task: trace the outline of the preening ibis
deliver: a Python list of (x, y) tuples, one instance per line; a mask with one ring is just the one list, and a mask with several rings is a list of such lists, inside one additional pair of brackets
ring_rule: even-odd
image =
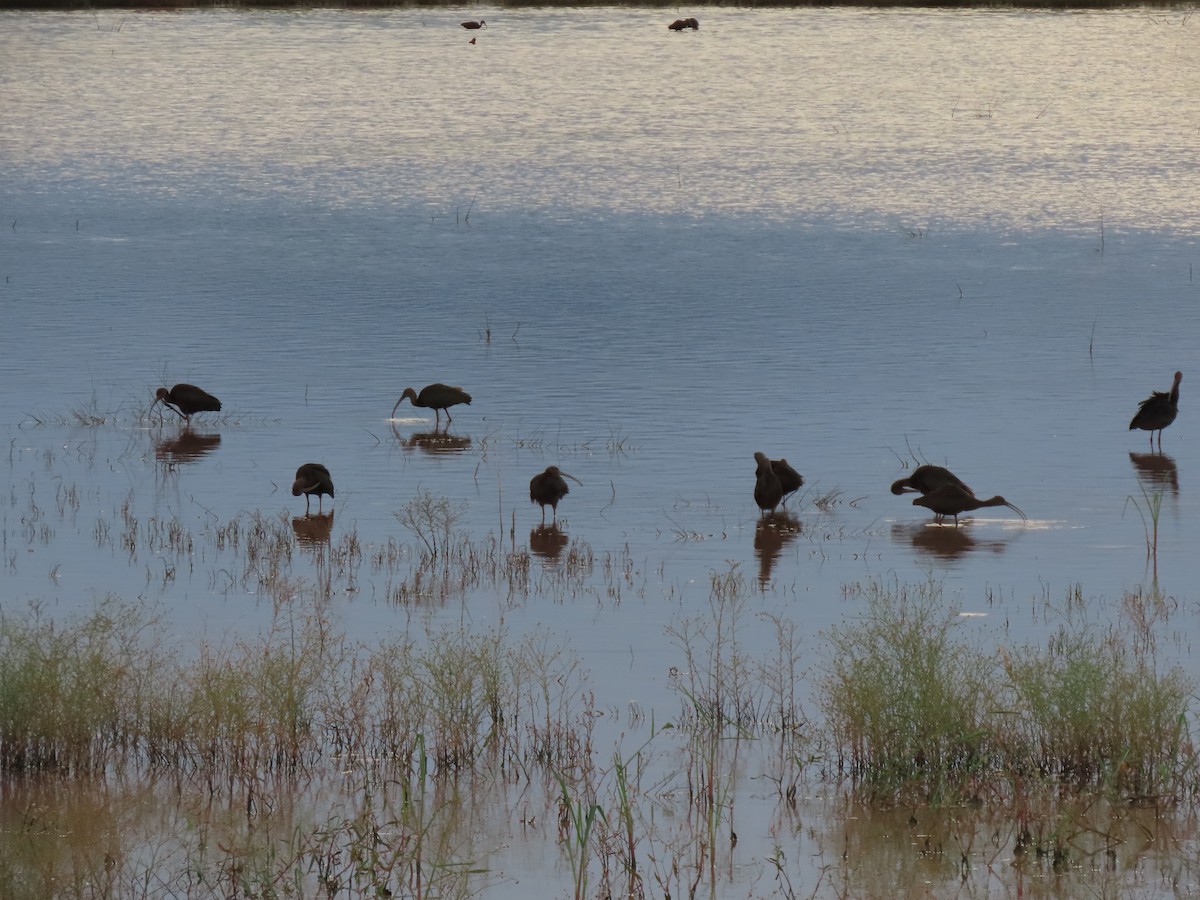
[(292, 491), (293, 496), (306, 495), (306, 515), (309, 510), (309, 503), (311, 495), (317, 495), (319, 502), (319, 514), (323, 502), (322, 495), (328, 494), (332, 499), (334, 495), (334, 487), (330, 473), (324, 465), (317, 463), (307, 463), (302, 465), (297, 469)]
[(157, 388), (155, 401), (152, 406), (160, 402), (177, 412), (186, 421), (190, 422), (190, 416), (201, 411), (220, 411), (222, 407), (219, 399), (194, 385), (182, 383), (174, 385), (169, 391), (166, 387)]
[(406, 398), (410, 399), (414, 407), (431, 408), (435, 410), (435, 428), (440, 422), (440, 412), (445, 409), (448, 423), (452, 421), (449, 411), (449, 407), (463, 403), (470, 404), (472, 397), (458, 386), (450, 386), (440, 383), (434, 383), (422, 388), (419, 394), (412, 388), (406, 388), (394, 406), (392, 413), (393, 418), (400, 404)]
[(546, 505), (552, 506), (553, 521), (556, 521), (556, 510), (558, 502), (569, 493), (569, 487), (564, 479), (569, 478), (578, 484), (583, 485), (580, 480), (562, 471), (556, 466), (552, 465), (532, 478), (530, 482), (530, 496), (531, 502), (541, 504), (542, 522), (544, 526), (544, 510)]
[(1005, 506), (1015, 511), (1023, 520), (1027, 520), (1026, 515), (1017, 507), (999, 495), (981, 500), (968, 490), (952, 484), (945, 484), (913, 500), (913, 505), (923, 506), (933, 511), (938, 517), (953, 516), (957, 527), (959, 514), (986, 507)]
[(777, 460), (771, 460), (771, 468), (779, 481), (783, 492), (781, 502), (786, 505), (786, 500), (803, 486), (804, 482), (803, 476), (799, 473), (787, 462), (786, 458), (781, 458)]
[(470, 30), (475, 30), (486, 27), (486, 23), (483, 19), (478, 21), (467, 21), (461, 23), (461, 27)]
[(757, 464), (754, 498), (761, 511), (766, 512), (773, 512), (783, 499), (784, 490), (779, 477), (774, 470), (771, 460), (763, 452), (755, 452), (754, 457)]
[(973, 496), (973, 491), (955, 475), (947, 469), (939, 466), (929, 465), (922, 465), (917, 467), (909, 477), (895, 481), (891, 486), (891, 492), (896, 495), (908, 492), (915, 492), (926, 494), (942, 486), (951, 485), (960, 488)]
[(1149, 431), (1151, 448), (1154, 443), (1154, 431), (1158, 431), (1158, 442), (1161, 450), (1162, 430), (1173, 422), (1177, 416), (1180, 387), (1182, 372), (1176, 371), (1170, 392), (1154, 392), (1139, 404), (1139, 409), (1130, 423), (1129, 430), (1141, 429)]

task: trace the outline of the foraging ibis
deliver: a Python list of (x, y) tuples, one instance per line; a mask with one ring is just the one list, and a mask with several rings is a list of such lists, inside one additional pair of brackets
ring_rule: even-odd
[(422, 388), (419, 394), (412, 388), (406, 388), (394, 406), (392, 413), (393, 418), (400, 404), (406, 398), (410, 399), (414, 407), (431, 408), (435, 410), (435, 428), (440, 422), (440, 412), (445, 409), (448, 423), (452, 421), (449, 411), (449, 407), (464, 403), (469, 405), (471, 401), (471, 395), (463, 391), (461, 387), (447, 385), (440, 383), (434, 383)]
[(220, 411), (222, 407), (219, 399), (194, 385), (181, 383), (175, 385), (169, 390), (165, 387), (160, 387), (156, 392), (155, 400), (152, 406), (160, 402), (175, 411), (189, 423), (190, 416), (201, 411)]

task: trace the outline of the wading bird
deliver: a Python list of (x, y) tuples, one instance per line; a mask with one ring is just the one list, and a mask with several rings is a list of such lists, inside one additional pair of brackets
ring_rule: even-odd
[(952, 484), (945, 484), (913, 500), (913, 505), (922, 506), (932, 510), (939, 519), (946, 516), (954, 516), (956, 528), (958, 524), (958, 516), (962, 513), (986, 507), (1006, 506), (1016, 512), (1023, 520), (1027, 520), (1026, 515), (1017, 507), (998, 495), (984, 500), (977, 498), (968, 490)]
[(762, 512), (773, 512), (783, 499), (784, 491), (780, 479), (774, 470), (771, 460), (763, 452), (755, 452), (754, 457), (757, 464), (754, 498), (756, 503)]
[(552, 509), (553, 521), (556, 521), (556, 510), (558, 502), (569, 493), (569, 487), (564, 479), (569, 478), (578, 484), (583, 485), (580, 480), (562, 471), (556, 466), (552, 465), (532, 478), (530, 482), (530, 496), (531, 502), (541, 504), (542, 522), (544, 526), (544, 510), (546, 505), (550, 505)]
[(1129, 424), (1129, 430), (1141, 429), (1149, 431), (1151, 448), (1154, 443), (1154, 431), (1158, 431), (1158, 442), (1161, 450), (1162, 430), (1173, 423), (1177, 415), (1182, 372), (1177, 371), (1174, 376), (1173, 386), (1170, 392), (1153, 392), (1150, 397), (1140, 402), (1139, 409)]
[(430, 408), (435, 409), (435, 428), (440, 422), (440, 412), (445, 409), (448, 423), (452, 421), (449, 411), (449, 407), (463, 403), (470, 404), (472, 397), (458, 386), (450, 386), (439, 383), (434, 383), (422, 388), (419, 394), (411, 388), (406, 388), (396, 403), (391, 414), (393, 418), (399, 405), (404, 399), (409, 398), (415, 407)]
[(175, 385), (169, 390), (165, 387), (160, 387), (156, 392), (156, 397), (152, 407), (160, 401), (190, 423), (190, 416), (201, 411), (220, 411), (222, 407), (219, 399), (194, 385), (181, 383)]
[(693, 30), (698, 30), (699, 26), (697, 18), (692, 17), (684, 19), (677, 19), (668, 25), (668, 29), (678, 32), (690, 28)]
[(467, 21), (461, 23), (461, 27), (470, 30), (474, 30), (486, 27), (486, 24), (484, 20), (478, 21)]
[(781, 458), (777, 460), (771, 460), (771, 468), (778, 479), (783, 493), (781, 502), (786, 506), (786, 500), (803, 486), (804, 482), (803, 476), (799, 473), (787, 462), (786, 458)]
[(973, 496), (973, 491), (955, 475), (947, 469), (939, 466), (929, 465), (922, 465), (917, 467), (909, 477), (895, 481), (891, 486), (891, 492), (896, 495), (908, 492), (915, 492), (926, 494), (942, 486), (951, 485), (960, 488)]
[(329, 471), (324, 465), (317, 463), (307, 463), (302, 465), (297, 469), (292, 491), (293, 496), (306, 495), (306, 515), (309, 510), (309, 503), (311, 495), (317, 495), (319, 502), (319, 514), (321, 511), (322, 495), (328, 494), (332, 499), (334, 495), (334, 486)]

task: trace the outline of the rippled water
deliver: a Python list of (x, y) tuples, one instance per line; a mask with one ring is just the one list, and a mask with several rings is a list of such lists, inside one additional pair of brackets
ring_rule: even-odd
[[(858, 611), (841, 586), (871, 579), (940, 580), (986, 641), (1043, 640), (1045, 622), (1029, 610), (1080, 583), (1086, 595), (1111, 598), (1154, 580), (1186, 610), (1195, 608), (1199, 517), (1188, 488), (1197, 318), (1200, 63), (1187, 14), (1131, 12), (717, 10), (707, 12), (697, 33), (670, 34), (658, 9), (485, 10), (475, 46), (451, 10), (0, 15), (0, 182), (1, 426), (9, 439), (9, 490), (3, 499), (5, 608), (39, 599), (67, 612), (107, 593), (165, 601), (181, 632), (256, 628), (272, 614), (214, 575), (215, 558), (165, 585), (154, 566), (99, 545), (93, 528), (129, 502), (140, 516), (178, 517), (197, 531), (246, 511), (300, 513), (287, 488), (298, 463), (323, 460), (337, 483), (335, 534), (354, 528), (367, 547), (411, 539), (394, 514), (423, 489), (453, 501), (467, 530), (529, 544), (540, 515), (526, 500), (529, 476), (553, 463), (583, 480), (560, 505), (562, 531), (601, 554), (629, 554), (635, 589), (622, 599), (509, 610), (486, 592), (463, 599), (476, 624), (543, 625), (568, 638), (605, 682), (603, 702), (675, 710), (664, 629), (675, 615), (705, 608), (710, 575), (735, 565), (762, 586), (754, 609), (801, 619), (818, 656), (821, 630)], [(948, 464), (983, 496), (1001, 492), (1031, 518), (991, 509), (957, 530), (928, 527), (930, 515), (887, 490), (918, 461)], [(761, 535), (752, 494), (755, 450), (788, 458), (810, 482), (792, 507), (800, 532)], [(140, 419), (156, 386), (195, 381), (222, 397), (223, 416), (195, 422), (196, 442), (181, 445), (179, 424)], [(1156, 455), (1127, 425), (1139, 399), (1169, 387), (1174, 370), (1184, 371), (1182, 411)], [(406, 385), (460, 383), (475, 399), (455, 410), (450, 442), (431, 443), (432, 415), (393, 403)], [(366, 577), (338, 612), (353, 638), (404, 626), (383, 585)], [(1145, 510), (1162, 493), (1156, 566), (1147, 561)], [(1170, 652), (1196, 674), (1189, 617)], [(64, 484), (79, 488), (79, 511), (58, 510), (53, 499)], [(104, 426), (75, 427), (79, 410), (105, 414)]]

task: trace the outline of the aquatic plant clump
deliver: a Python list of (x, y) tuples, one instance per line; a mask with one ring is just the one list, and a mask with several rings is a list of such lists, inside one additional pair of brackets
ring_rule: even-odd
[(299, 621), (281, 620), (271, 631), (255, 638), (199, 646), (196, 658), (185, 661), (168, 650), (153, 618), (139, 607), (106, 600), (94, 613), (66, 623), (51, 622), (35, 607), (27, 617), (0, 615), (0, 774), (43, 772), (75, 773), (170, 770), (221, 780), (256, 779), (266, 773), (312, 774), (326, 759), (341, 758), (363, 767), (379, 763), (411, 769), (419, 749), (439, 772), (462, 770), (493, 750), (512, 760), (575, 763), (574, 751), (563, 759), (554, 736), (578, 731), (584, 713), (574, 703), (582, 674), (572, 654), (551, 645), (544, 636), (526, 636), (514, 647), (501, 631), (477, 637), (453, 629), (430, 633), (423, 642), (383, 642), (376, 648), (352, 648), (314, 611)]
[(868, 609), (861, 619), (831, 633), (829, 659), (820, 687), (821, 705), (837, 753), (838, 769), (877, 791), (895, 791), (916, 781), (935, 797), (943, 796), (985, 766), (992, 748), (986, 712), (993, 704), (989, 662), (962, 642), (953, 639), (953, 620), (943, 612), (936, 586), (898, 587), (893, 591), (875, 582), (867, 588)]
[(1084, 624), (1064, 624), (1046, 647), (1025, 646), (1011, 653), (985, 654), (957, 634), (961, 621), (943, 606), (938, 584), (887, 589), (875, 582), (866, 589), (869, 609), (862, 619), (833, 631), (818, 692), (836, 759), (833, 773), (847, 775), (874, 797), (893, 800), (918, 796), (924, 801), (954, 802), (987, 796), (1019, 802), (1022, 793), (1039, 786), (1101, 792), (1130, 801), (1183, 800), (1200, 790), (1200, 767), (1187, 722), (1196, 685), (1178, 666), (1159, 672), (1150, 645), (1133, 641), (1115, 629), (1101, 637)]

